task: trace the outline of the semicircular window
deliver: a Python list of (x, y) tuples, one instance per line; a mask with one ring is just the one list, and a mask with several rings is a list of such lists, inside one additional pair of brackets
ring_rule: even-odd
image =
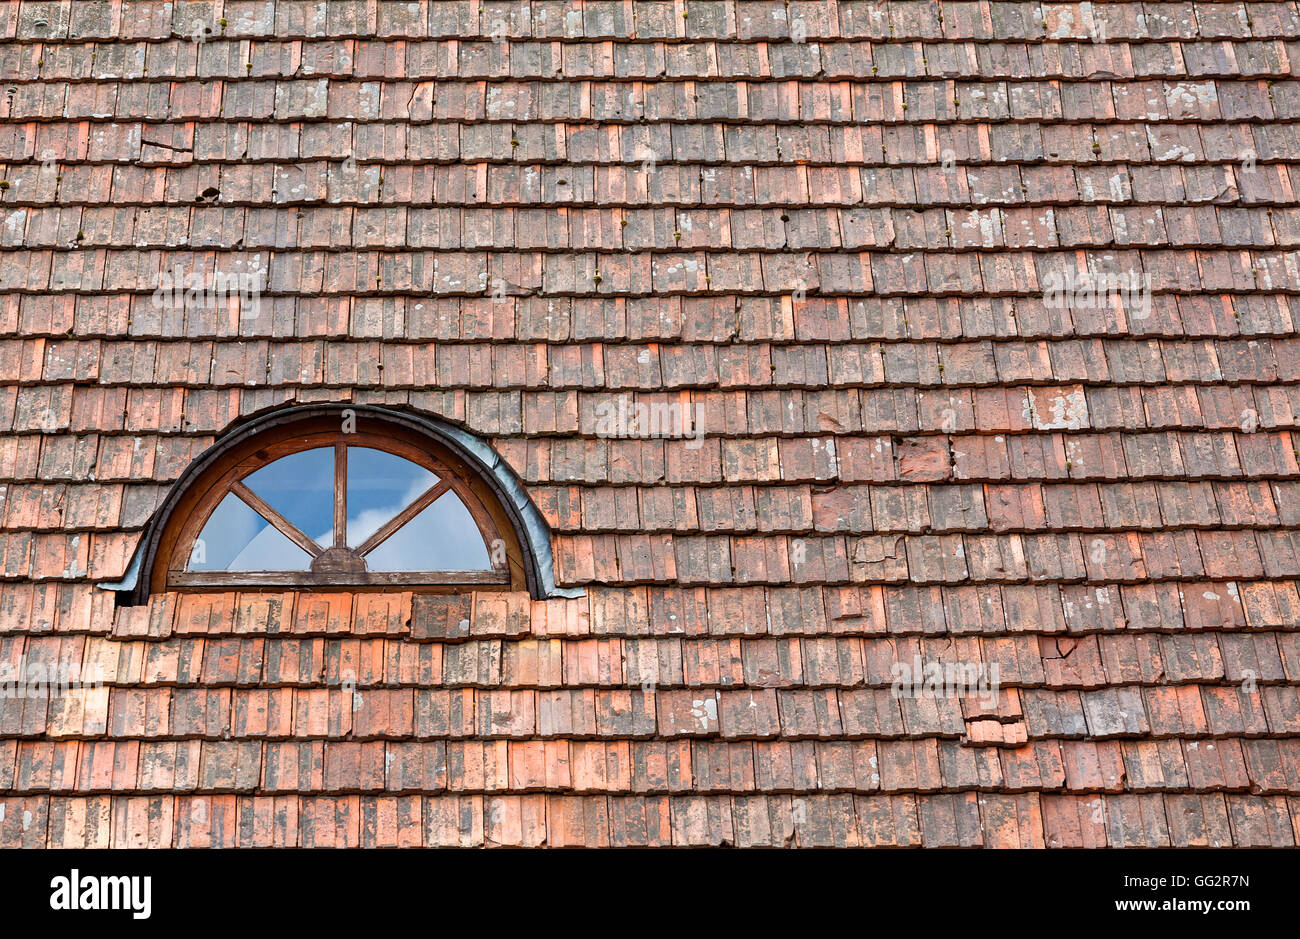
[(252, 453), (225, 469), (197, 500), (173, 547), (167, 582), (173, 586), (249, 586), (357, 584), (508, 584), (510, 543), (502, 539), (495, 520), (466, 478), (434, 455), (399, 441), (338, 433), (297, 437)]

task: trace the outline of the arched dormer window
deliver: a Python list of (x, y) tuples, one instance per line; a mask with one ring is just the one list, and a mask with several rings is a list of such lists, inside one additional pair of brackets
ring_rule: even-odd
[(282, 409), (252, 420), (222, 437), (184, 473), (147, 527), (126, 579), (106, 587), (128, 593), (128, 602), (140, 602), (158, 590), (281, 588), (491, 588), (527, 590), (535, 597), (575, 595), (554, 587), (548, 528), (518, 480), (487, 445), (466, 432), (436, 419), (368, 406), (322, 405)]

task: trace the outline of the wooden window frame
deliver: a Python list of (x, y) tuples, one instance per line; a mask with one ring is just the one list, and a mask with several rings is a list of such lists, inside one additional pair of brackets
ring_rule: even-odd
[[(399, 424), (384, 424), (380, 430), (345, 431), (338, 420), (318, 416), (255, 434), (221, 454), (183, 493), (163, 534), (155, 560), (152, 582), (183, 590), (300, 588), (357, 590), (427, 588), (430, 592), (458, 588), (527, 589), (523, 555), (513, 524), (481, 477), (451, 451)], [(355, 559), (361, 548), (372, 550), (442, 494), (453, 492), (468, 509), (490, 553), (498, 539), (505, 547), (506, 568), (477, 571), (373, 571), (358, 569)], [(186, 571), (197, 538), (220, 501), (232, 493), (314, 558), (309, 571)], [(338, 451), (348, 447), (368, 447), (400, 456), (434, 473), (440, 480), (354, 551), (346, 546), (346, 459)], [(322, 549), (244, 485), (243, 480), (259, 469), (293, 453), (330, 446), (335, 454), (334, 545)]]

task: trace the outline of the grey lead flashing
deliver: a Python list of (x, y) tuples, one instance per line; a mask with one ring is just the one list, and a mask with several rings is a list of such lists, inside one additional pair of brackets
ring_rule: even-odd
[(578, 598), (587, 595), (583, 587), (563, 588), (555, 584), (549, 526), (530, 498), (518, 477), (493, 449), (476, 436), (439, 418), (367, 405), (333, 404), (283, 407), (252, 418), (223, 435), (181, 474), (164, 501), (147, 523), (122, 580), (97, 584), (100, 589), (118, 592), (126, 605), (145, 603), (150, 591), (149, 576), (161, 533), (179, 496), (221, 452), (243, 439), (268, 428), (312, 417), (339, 414), (350, 409), (356, 416), (415, 427), (461, 456), (489, 484), (510, 517), (525, 553), (525, 568), (529, 591), (535, 599)]
[[(521, 517), (528, 546), (533, 556), (535, 567), (541, 581), (539, 591), (543, 598), (579, 598), (586, 595), (584, 588), (560, 588), (554, 583), (553, 562), (549, 528), (541, 514), (529, 497), (520, 480), (495, 451), (480, 439), (453, 425), (446, 424), (440, 429), (442, 434), (454, 438), (474, 459), (477, 464), (499, 482)], [(428, 419), (419, 417), (422, 422)]]
[[(130, 592), (135, 590), (142, 564), (144, 551), (142, 549), (145, 542), (144, 537), (138, 542), (127, 570), (121, 580), (110, 582), (103, 582), (96, 585), (99, 589), (118, 592)], [(148, 533), (149, 529), (147, 525), (144, 533)]]

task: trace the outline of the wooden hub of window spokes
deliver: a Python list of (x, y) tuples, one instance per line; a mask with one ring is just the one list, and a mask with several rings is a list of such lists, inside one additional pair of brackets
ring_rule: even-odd
[(317, 555), (311, 562), (311, 572), (321, 574), (358, 573), (367, 571), (366, 563), (364, 557), (346, 548), (331, 547)]

